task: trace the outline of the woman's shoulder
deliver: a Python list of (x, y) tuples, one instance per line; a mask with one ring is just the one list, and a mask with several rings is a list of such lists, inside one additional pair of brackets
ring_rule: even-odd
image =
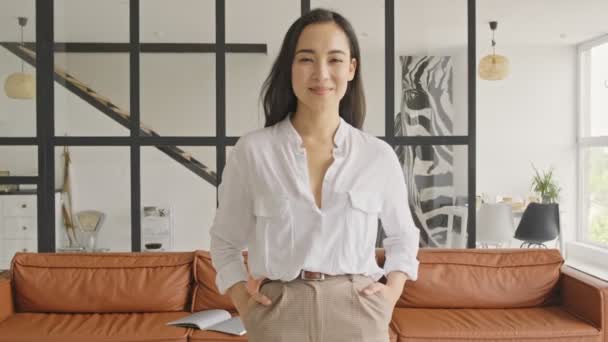
[(276, 133), (276, 129), (274, 125), (269, 127), (264, 127), (255, 129), (245, 133), (240, 137), (238, 139), (233, 148), (239, 150), (245, 153), (251, 153), (255, 151), (259, 151), (263, 149), (265, 145), (277, 140), (272, 139)]
[(368, 132), (359, 129), (353, 128), (354, 136), (353, 142), (360, 145), (371, 152), (380, 156), (386, 157), (390, 157), (390, 155), (395, 153), (392, 147), (387, 142)]

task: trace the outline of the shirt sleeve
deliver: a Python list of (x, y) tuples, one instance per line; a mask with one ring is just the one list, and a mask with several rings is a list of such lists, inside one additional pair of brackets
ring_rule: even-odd
[(383, 246), (385, 250), (385, 256), (384, 271), (386, 276), (393, 271), (400, 271), (406, 274), (409, 280), (416, 280), (418, 276), (418, 270), (419, 262), (417, 259), (417, 255), (419, 247), (420, 231), (415, 225), (411, 215), (411, 211), (408, 202), (408, 190), (405, 181), (403, 171), (396, 154), (389, 145), (390, 152), (389, 157), (390, 160), (387, 167), (388, 171), (386, 185), (384, 191), (384, 199), (380, 217), (386, 237), (383, 241)]
[(222, 181), (218, 188), (218, 206), (210, 232), (210, 252), (212, 264), (216, 271), (216, 284), (220, 293), (224, 295), (231, 286), (240, 281), (247, 281), (248, 273), (243, 260), (242, 251), (246, 246), (248, 237), (255, 224), (252, 207), (252, 201), (246, 176), (248, 172), (242, 148), (238, 142), (231, 152), (222, 174)]

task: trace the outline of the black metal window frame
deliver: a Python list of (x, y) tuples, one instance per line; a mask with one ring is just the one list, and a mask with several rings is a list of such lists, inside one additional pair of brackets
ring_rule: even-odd
[[(54, 43), (54, 0), (36, 0), (35, 6), (36, 20), (36, 137), (0, 137), (0, 146), (38, 146), (38, 175), (30, 177), (16, 176), (0, 177), (0, 184), (37, 184), (38, 222), (38, 252), (55, 252), (55, 205), (54, 201), (55, 183), (54, 150), (56, 146), (130, 146), (131, 186), (131, 249), (136, 252), (141, 250), (141, 220), (140, 216), (141, 198), (141, 167), (140, 152), (142, 146), (176, 145), (191, 146), (216, 146), (217, 184), (221, 183), (221, 177), (226, 157), (226, 147), (234, 145), (239, 137), (226, 137), (226, 53), (254, 53), (267, 52), (263, 44), (227, 44), (225, 40), (225, 0), (215, 0), (216, 44), (152, 44), (140, 42), (140, 21), (139, 0), (130, 0), (129, 15), (129, 43)], [(130, 56), (130, 111), (132, 119), (130, 123), (130, 136), (124, 137), (56, 137), (54, 131), (54, 52), (128, 52)], [(216, 53), (216, 137), (142, 137), (139, 132), (140, 106), (140, 55), (146, 52), (166, 52), (170, 53), (197, 52)], [(415, 145), (459, 145), (468, 147), (468, 199), (473, 205), (468, 206), (467, 248), (475, 248), (475, 239), (476, 153), (476, 0), (467, 0), (467, 41), (468, 113), (468, 134), (463, 136), (401, 137), (394, 136), (395, 56), (395, 0), (385, 0), (385, 136), (380, 137), (392, 146)], [(311, 11), (310, 0), (301, 0), (301, 14)]]

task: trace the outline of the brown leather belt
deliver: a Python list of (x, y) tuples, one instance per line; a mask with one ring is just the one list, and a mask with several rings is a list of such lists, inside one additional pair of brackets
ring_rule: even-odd
[(299, 277), (300, 278), (304, 280), (324, 280), (325, 278), (325, 276), (331, 276), (320, 272), (314, 272), (310, 271), (302, 270)]

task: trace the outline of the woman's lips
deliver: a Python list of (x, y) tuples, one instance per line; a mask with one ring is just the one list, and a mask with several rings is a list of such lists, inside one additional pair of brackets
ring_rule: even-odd
[(318, 87), (316, 88), (309, 88), (310, 91), (318, 95), (324, 95), (328, 93), (333, 89), (329, 88), (326, 88)]

